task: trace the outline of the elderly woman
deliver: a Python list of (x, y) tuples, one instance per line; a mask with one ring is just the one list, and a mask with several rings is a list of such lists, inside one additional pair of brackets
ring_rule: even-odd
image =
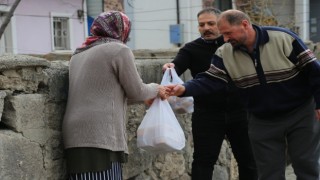
[(125, 127), (126, 115), (127, 99), (132, 99), (140, 101), (154, 98), (158, 96), (166, 99), (166, 88), (155, 83), (145, 84), (142, 81), (135, 66), (133, 52), (124, 44), (127, 42), (130, 31), (130, 21), (128, 17), (121, 12), (115, 11), (101, 13), (94, 21), (90, 31), (92, 35), (85, 41), (81, 47), (77, 49), (70, 60), (69, 77), (69, 93), (66, 111), (63, 122), (63, 138), (66, 151), (67, 167), (69, 175), (69, 179), (79, 179), (84, 178), (89, 179), (122, 179), (122, 170), (121, 163), (126, 162), (128, 151), (126, 139), (126, 125)]

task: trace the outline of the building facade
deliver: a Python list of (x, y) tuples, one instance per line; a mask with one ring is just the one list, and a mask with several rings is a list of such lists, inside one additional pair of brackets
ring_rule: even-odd
[[(45, 54), (51, 52), (69, 52), (73, 50), (82, 43), (86, 35), (86, 31), (85, 27), (87, 22), (84, 18), (83, 13), (83, 5), (82, 0), (70, 0), (66, 1), (52, 0), (21, 0), (14, 13), (9, 24), (8, 25), (3, 36), (0, 41), (0, 53), (29, 54)], [(2, 23), (5, 17), (15, 0), (0, 0), (0, 22)]]
[[(13, 16), (4, 34), (0, 40), (0, 53), (29, 54), (45, 54), (55, 52), (61, 53), (66, 52), (73, 52), (85, 39), (89, 34), (90, 25), (95, 17), (103, 11), (114, 10), (119, 10), (124, 12), (129, 16), (132, 21), (132, 29), (128, 46), (134, 49), (166, 49), (179, 47), (183, 46), (183, 44), (199, 37), (196, 14), (204, 7), (213, 6), (223, 10), (234, 8), (242, 9), (248, 6), (251, 13), (261, 15), (266, 15), (268, 23), (271, 19), (276, 25), (290, 28), (297, 32), (303, 40), (310, 40), (316, 42), (320, 42), (320, 12), (316, 10), (320, 8), (320, 2), (317, 0), (286, 0), (280, 1), (270, 0), (266, 1), (260, 0), (163, 0), (159, 1), (155, 0), (52, 0), (22, 0), (15, 11)], [(7, 13), (15, 0), (0, 0), (0, 22), (2, 23)]]

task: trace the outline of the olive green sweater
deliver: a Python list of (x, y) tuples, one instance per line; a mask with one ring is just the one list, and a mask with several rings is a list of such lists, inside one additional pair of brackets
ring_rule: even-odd
[(95, 46), (71, 57), (69, 71), (69, 90), (67, 106), (63, 122), (63, 138), (65, 148), (82, 147), (90, 147), (106, 149), (113, 151), (123, 151), (128, 154), (126, 131), (126, 116), (127, 98), (134, 99), (139, 101), (156, 97), (158, 92), (158, 85), (153, 83), (149, 84), (144, 84), (141, 79), (137, 71), (134, 61), (134, 57), (131, 50), (125, 45), (117, 42), (112, 42)]

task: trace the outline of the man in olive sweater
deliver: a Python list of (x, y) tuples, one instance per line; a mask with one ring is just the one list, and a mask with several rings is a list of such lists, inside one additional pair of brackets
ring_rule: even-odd
[(210, 67), (205, 73), (200, 74), (194, 79), (187, 82), (183, 85), (172, 86), (172, 95), (189, 96), (195, 96), (213, 93), (223, 90), (228, 82), (234, 82), (242, 96), (242, 100), (246, 105), (249, 115), (249, 135), (252, 145), (258, 170), (259, 180), (285, 180), (286, 152), (287, 148), (296, 175), (298, 180), (320, 180), (320, 121), (320, 68), (320, 64), (312, 52), (306, 46), (297, 35), (287, 29), (276, 27), (263, 27), (252, 25), (248, 16), (243, 12), (236, 10), (229, 10), (222, 13), (218, 20), (218, 28), (226, 43), (217, 50)]

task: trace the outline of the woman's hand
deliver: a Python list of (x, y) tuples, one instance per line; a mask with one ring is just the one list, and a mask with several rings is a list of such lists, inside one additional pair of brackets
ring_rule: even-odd
[(152, 99), (145, 100), (144, 102), (147, 106), (151, 106), (153, 102), (155, 99), (156, 98), (152, 98)]
[(171, 89), (165, 86), (161, 85), (159, 85), (158, 96), (159, 97), (163, 100), (167, 99), (169, 96), (170, 91)]

